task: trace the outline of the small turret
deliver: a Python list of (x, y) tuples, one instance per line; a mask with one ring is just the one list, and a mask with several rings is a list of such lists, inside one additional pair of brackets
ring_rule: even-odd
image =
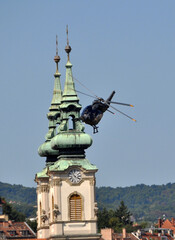
[(60, 77), (61, 75), (58, 70), (58, 64), (60, 60), (60, 58), (58, 55), (58, 44), (57, 35), (56, 37), (56, 55), (54, 58), (54, 60), (56, 64), (56, 71), (54, 75), (55, 79), (54, 85), (53, 96), (47, 117), (49, 121), (49, 128), (48, 132), (45, 137), (46, 139), (45, 143), (44, 143), (39, 147), (38, 152), (40, 156), (44, 156), (47, 157), (46, 161), (47, 163), (51, 162), (55, 162), (57, 159), (58, 154), (58, 150), (53, 150), (51, 147), (50, 142), (53, 137), (56, 136), (56, 128), (57, 124), (60, 124), (60, 107), (62, 95), (60, 80)]

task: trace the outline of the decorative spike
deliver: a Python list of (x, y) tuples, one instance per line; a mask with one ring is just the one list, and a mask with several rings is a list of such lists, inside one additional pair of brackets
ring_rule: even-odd
[(68, 24), (66, 27), (67, 41), (67, 47), (66, 45), (65, 50), (68, 56), (68, 62), (69, 60), (69, 54), (71, 51), (71, 46), (69, 45), (68, 32)]
[(58, 55), (58, 38), (56, 34), (56, 57), (55, 55), (54, 60), (56, 64), (56, 73), (58, 73), (58, 62), (60, 61), (60, 57)]
[(56, 55), (54, 58), (54, 60), (56, 64), (56, 72), (54, 75), (55, 79), (54, 84), (53, 95), (50, 108), (49, 109), (49, 113), (48, 111), (47, 117), (49, 121), (49, 128), (47, 133), (45, 137), (46, 141), (39, 147), (38, 152), (40, 156), (44, 156), (47, 157), (46, 162), (46, 164), (50, 164), (50, 162), (54, 162), (57, 161), (57, 157), (59, 153), (59, 151), (57, 150), (53, 150), (50, 143), (51, 139), (56, 135), (56, 128), (58, 124), (60, 124), (61, 115), (60, 108), (61, 101), (62, 95), (60, 80), (60, 78), (61, 74), (58, 71), (58, 62), (60, 61), (60, 57), (58, 55), (58, 38), (56, 34)]
[(56, 56), (58, 56), (58, 36), (56, 34)]
[(66, 27), (67, 40), (67, 46), (69, 46), (68, 33), (68, 24)]

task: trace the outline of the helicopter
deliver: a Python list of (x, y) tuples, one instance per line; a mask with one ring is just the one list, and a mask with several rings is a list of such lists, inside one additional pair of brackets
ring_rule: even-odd
[(89, 105), (83, 109), (80, 119), (87, 124), (92, 126), (93, 128), (93, 133), (97, 133), (98, 131), (98, 127), (96, 125), (99, 123), (103, 116), (103, 113), (109, 108), (111, 99), (112, 99), (115, 93), (115, 91), (114, 90), (105, 102), (104, 99), (100, 98), (97, 99), (93, 101), (94, 102), (90, 105)]
[(126, 114), (120, 111), (114, 107), (110, 105), (110, 103), (122, 105), (133, 107), (133, 105), (129, 104), (121, 103), (117, 102), (113, 102), (111, 101), (115, 93), (115, 91), (114, 90), (106, 100), (105, 100), (102, 98), (98, 98), (93, 101), (91, 105), (89, 105), (83, 109), (80, 119), (87, 124), (92, 126), (93, 128), (93, 134), (98, 133), (98, 129), (99, 127), (97, 125), (101, 120), (105, 111), (107, 111), (113, 114), (116, 114), (108, 109), (110, 107), (111, 107), (117, 111), (131, 119), (131, 120), (135, 121), (137, 121)]
[(111, 101), (114, 95), (115, 95), (115, 91), (112, 91), (112, 92), (109, 97), (105, 100), (104, 99), (99, 97), (95, 94), (78, 80), (74, 77), (72, 78), (75, 80), (90, 92), (94, 95), (93, 96), (82, 92), (77, 90), (76, 91), (84, 95), (86, 95), (95, 98), (91, 105), (86, 106), (83, 110), (79, 119), (83, 122), (93, 127), (93, 134), (98, 133), (98, 129), (99, 127), (97, 125), (101, 120), (103, 116), (104, 112), (108, 111), (109, 112), (113, 114), (116, 114), (108, 109), (109, 107), (113, 109), (121, 114), (134, 121), (135, 123), (136, 121), (136, 120), (128, 115), (119, 110), (111, 105), (112, 104), (124, 105), (125, 106), (134, 107), (133, 105), (125, 103)]

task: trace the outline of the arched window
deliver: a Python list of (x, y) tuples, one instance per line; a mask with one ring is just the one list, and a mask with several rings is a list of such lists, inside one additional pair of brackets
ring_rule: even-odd
[(68, 126), (69, 130), (71, 130), (75, 129), (75, 125), (74, 116), (69, 116), (68, 122)]
[(82, 201), (81, 197), (77, 194), (73, 194), (70, 198), (69, 202), (70, 208), (70, 220), (74, 221), (75, 220), (82, 220)]
[(39, 214), (40, 220), (41, 222), (42, 209), (42, 205), (40, 200), (39, 206), (40, 216)]
[(54, 198), (52, 194), (52, 210), (54, 210)]
[(40, 215), (42, 215), (42, 205), (40, 200)]

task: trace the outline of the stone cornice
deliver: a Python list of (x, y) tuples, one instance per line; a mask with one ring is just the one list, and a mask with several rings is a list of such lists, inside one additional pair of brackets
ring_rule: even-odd
[(55, 179), (51, 180), (50, 184), (52, 187), (55, 186), (60, 186), (62, 181), (60, 178), (59, 179)]
[(77, 221), (69, 221), (71, 220), (67, 221), (59, 220), (50, 222), (49, 225), (50, 226), (54, 224), (55, 224), (59, 223), (57, 224), (63, 223), (67, 223), (71, 224), (76, 223), (86, 223), (84, 224), (89, 223), (93, 223), (98, 221), (95, 219), (90, 219), (92, 220), (86, 220), (88, 221), (84, 220), (79, 221), (81, 220)]
[(37, 193), (41, 193), (46, 192), (48, 193), (50, 188), (48, 184), (46, 185), (41, 185), (37, 187)]
[(49, 229), (49, 225), (45, 226), (42, 226), (38, 228), (37, 227), (37, 231), (44, 229)]

